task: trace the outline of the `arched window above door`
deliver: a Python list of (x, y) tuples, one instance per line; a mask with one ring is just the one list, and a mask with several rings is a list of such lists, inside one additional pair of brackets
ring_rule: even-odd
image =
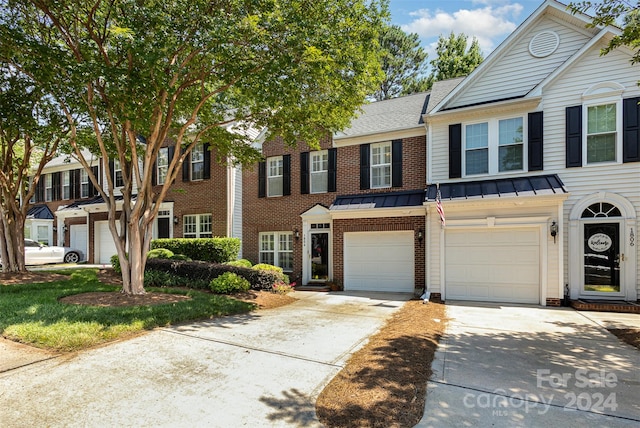
[(604, 202), (599, 202), (591, 205), (582, 212), (581, 218), (599, 218), (620, 217), (622, 216), (620, 210), (612, 204)]

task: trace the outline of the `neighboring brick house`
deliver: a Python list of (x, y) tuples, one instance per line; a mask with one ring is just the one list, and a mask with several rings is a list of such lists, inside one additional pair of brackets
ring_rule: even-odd
[(425, 268), (424, 248), (425, 210), (423, 206), (426, 171), (426, 132), (421, 118), (429, 97), (426, 92), (405, 97), (368, 104), (363, 107), (364, 112), (344, 132), (321, 139), (318, 148), (310, 149), (306, 143), (300, 143), (294, 148), (286, 147), (279, 138), (262, 143), (262, 151), (265, 161), (243, 172), (243, 256), (255, 262), (271, 263), (283, 267), (292, 279), (306, 285), (334, 280), (343, 284), (346, 290), (366, 290), (419, 292), (424, 288)]
[[(108, 264), (112, 255), (116, 254), (115, 245), (108, 227), (108, 213), (103, 200), (96, 191), (79, 163), (67, 156), (60, 156), (48, 163), (44, 170), (33, 201), (34, 207), (31, 212), (40, 217), (29, 220), (25, 232), (32, 237), (37, 233), (38, 240), (51, 244), (64, 245), (79, 249), (90, 263)], [(153, 238), (232, 236), (241, 237), (241, 196), (236, 194), (240, 189), (241, 174), (238, 167), (212, 162), (216, 154), (209, 150), (206, 143), (197, 145), (187, 160), (161, 206), (153, 228)], [(167, 167), (173, 156), (173, 147), (163, 147), (153, 170), (154, 185), (162, 183), (166, 175)], [(117, 163), (109, 160), (110, 168), (114, 175), (115, 193), (119, 195), (118, 187), (122, 182), (121, 171)], [(101, 160), (95, 159), (93, 168), (102, 183), (106, 183)], [(48, 218), (52, 212), (56, 219)]]

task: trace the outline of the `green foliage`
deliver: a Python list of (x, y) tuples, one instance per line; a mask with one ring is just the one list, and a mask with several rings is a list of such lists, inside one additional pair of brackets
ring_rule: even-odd
[(118, 293), (121, 288), (103, 284), (97, 280), (96, 269), (79, 269), (73, 271), (68, 279), (49, 283), (0, 286), (0, 334), (6, 338), (39, 347), (62, 351), (70, 351), (82, 349), (135, 334), (147, 329), (193, 320), (207, 319), (217, 316), (246, 312), (252, 309), (252, 305), (222, 296), (190, 290), (162, 289), (151, 288), (148, 292), (180, 294), (188, 296), (189, 300), (163, 305), (110, 307), (73, 305), (59, 301), (62, 297), (89, 292), (105, 292)]
[(427, 53), (420, 45), (419, 36), (414, 33), (407, 34), (398, 25), (390, 25), (385, 27), (380, 35), (380, 44), (383, 50), (382, 61), (382, 69), (385, 76), (378, 89), (373, 96), (377, 101), (428, 90), (433, 82), (427, 78)]
[(183, 254), (175, 254), (168, 258), (171, 260), (192, 261), (193, 260), (189, 257)]
[(218, 294), (230, 294), (235, 292), (246, 291), (250, 289), (250, 283), (244, 278), (234, 273), (230, 272), (227, 272), (212, 280), (210, 284), (211, 291)]
[(214, 238), (188, 238), (158, 239), (151, 241), (151, 249), (162, 248), (167, 249), (176, 254), (182, 254), (193, 260), (209, 261), (215, 263), (225, 263), (236, 259), (240, 249), (241, 241), (237, 238), (225, 238), (218, 237)]
[(165, 259), (171, 259), (174, 255), (173, 251), (169, 250), (165, 248), (155, 248), (151, 250), (150, 250), (147, 255), (148, 259), (158, 258)]
[(225, 263), (231, 266), (236, 266), (250, 268), (252, 267), (252, 262), (246, 259), (241, 259), (233, 261), (232, 261)]
[(289, 283), (289, 277), (283, 273), (283, 269), (277, 266), (272, 265), (268, 264), (261, 263), (253, 266), (251, 269), (275, 273), (274, 274), (277, 279), (276, 283), (277, 282), (283, 282), (287, 284)]
[(640, 63), (640, 3), (636, 2), (635, 7), (633, 1), (619, 0), (605, 0), (596, 2), (588, 1), (575, 2), (570, 3), (568, 7), (572, 13), (589, 13), (593, 15), (592, 21), (587, 26), (592, 28), (602, 26), (609, 26), (620, 27), (622, 30), (621, 34), (613, 36), (610, 40), (606, 48), (602, 49), (601, 54), (605, 55), (613, 50), (623, 46), (627, 46), (634, 52), (630, 61), (633, 64)]
[(452, 31), (448, 38), (441, 35), (439, 38), (436, 51), (438, 56), (431, 61), (432, 71), (430, 77), (435, 81), (444, 80), (468, 75), (484, 60), (477, 40), (474, 36), (471, 45), (467, 48), (467, 43), (468, 37), (464, 34), (455, 35)]
[(263, 290), (268, 290), (272, 288), (273, 284), (279, 281), (283, 281), (287, 277), (275, 271), (257, 270), (241, 267), (232, 266), (227, 264), (217, 264), (198, 261), (178, 261), (159, 259), (153, 259), (148, 261), (147, 266), (147, 270), (157, 270), (172, 273), (187, 280), (186, 286), (191, 287), (200, 287), (202, 283), (208, 284), (213, 279), (227, 272), (232, 272), (237, 274), (248, 280), (252, 289)]

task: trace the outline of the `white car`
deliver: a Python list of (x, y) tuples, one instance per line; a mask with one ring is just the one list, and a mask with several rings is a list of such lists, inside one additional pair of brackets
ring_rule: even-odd
[(43, 245), (36, 241), (29, 239), (25, 239), (24, 243), (25, 259), (25, 265), (32, 265), (54, 263), (76, 263), (82, 260), (83, 255), (80, 251), (68, 247), (52, 246)]

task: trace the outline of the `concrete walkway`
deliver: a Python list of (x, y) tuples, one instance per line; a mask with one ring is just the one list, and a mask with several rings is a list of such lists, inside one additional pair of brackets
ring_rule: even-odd
[(9, 350), (0, 347), (0, 360), (5, 362), (4, 371), (0, 373), (0, 427), (242, 427), (320, 427), (315, 415), (315, 400), (328, 381), (341, 370), (349, 356), (363, 345), (371, 334), (377, 331), (388, 317), (413, 296), (406, 294), (376, 293), (355, 294), (299, 292), (294, 294), (300, 301), (280, 308), (157, 330), (136, 338), (64, 357), (31, 354), (31, 360), (10, 362)]
[(417, 427), (640, 427), (640, 351), (620, 341), (604, 328), (640, 328), (640, 315), (575, 311), (570, 309), (457, 302), (447, 302), (447, 314), (451, 318), (446, 335), (441, 342), (433, 365), (434, 375), (428, 385), (425, 415)]

